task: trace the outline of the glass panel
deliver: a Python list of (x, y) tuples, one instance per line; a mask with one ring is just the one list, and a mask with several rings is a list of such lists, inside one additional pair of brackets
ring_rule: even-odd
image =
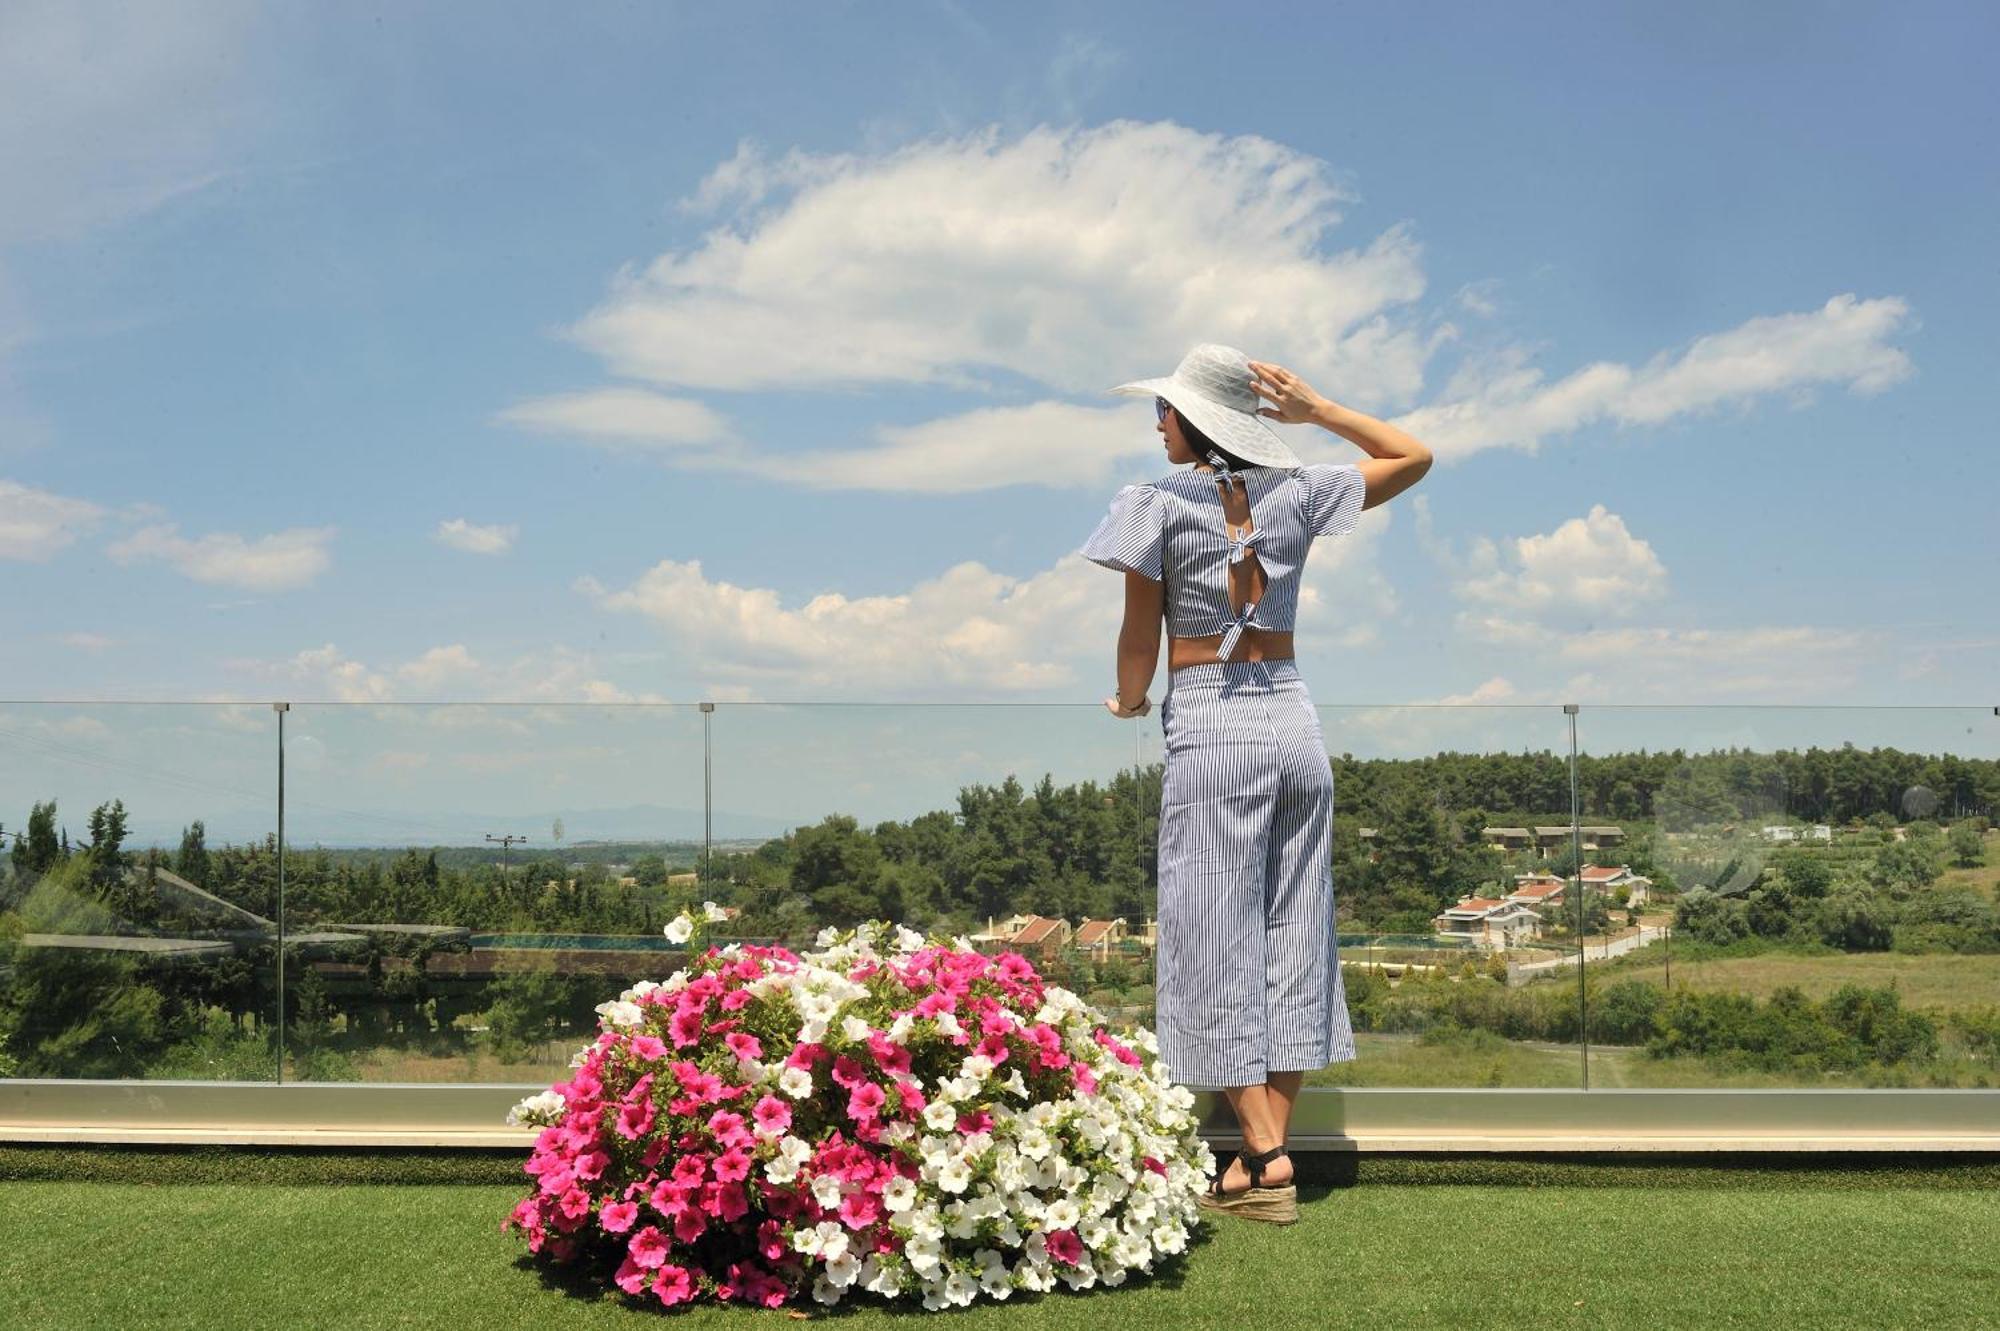
[(9, 704), (0, 708), (0, 1032), (0, 1076), (44, 1078), (154, 1078), (267, 1081), (275, 1077), (276, 726), (268, 705)]
[(1589, 962), (1590, 1081), (1593, 1087), (1977, 1087), (1997, 1085), (1995, 1008), (2000, 1002), (2000, 843), (1991, 827), (2000, 794), (2000, 721), (1988, 708), (1614, 707), (1586, 707), (1579, 718), (1580, 784), (1587, 822), (1632, 813), (1639, 835), (1618, 853), (1588, 856), (1606, 868), (1590, 893), (1610, 922), (1610, 957)]
[(1321, 706), (1318, 713), (1335, 771), (1333, 868), (1343, 976), (1358, 1057), (1308, 1076), (1309, 1086), (1576, 1088), (1582, 1079), (1573, 866), (1568, 719), (1554, 706), (1425, 705), (1377, 707)]
[(596, 1032), (597, 1005), (639, 979), (661, 978), (680, 963), (660, 928), (683, 904), (697, 899), (703, 828), (702, 716), (694, 706), (298, 706), (287, 725), (288, 1076), (315, 1080), (545, 1082), (566, 1075), (570, 1056)]
[(1113, 719), (1099, 704), (833, 705), (721, 704), (716, 712), (713, 753), (716, 846), (711, 897), (743, 909), (742, 929), (800, 945), (823, 927), (879, 917), (1028, 954), (1046, 975), (1126, 1018), (1149, 1023), (1152, 1017), (1151, 919), (1159, 768), (1141, 764), (1146, 726), (1158, 742), (1155, 722)]

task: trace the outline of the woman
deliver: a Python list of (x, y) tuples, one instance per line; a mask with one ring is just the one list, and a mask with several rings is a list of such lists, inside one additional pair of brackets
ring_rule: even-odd
[[(1348, 534), (1360, 513), (1415, 485), (1432, 463), (1426, 446), (1384, 422), (1328, 401), (1284, 367), (1250, 360), (1234, 348), (1205, 344), (1190, 351), (1172, 376), (1120, 385), (1115, 393), (1153, 395), (1168, 460), (1193, 466), (1147, 485), (1123, 487), (1082, 549), (1087, 559), (1125, 572), (1125, 614), (1117, 652), (1117, 692), (1105, 705), (1122, 719), (1147, 714), (1163, 620), (1169, 637), (1167, 691), (1160, 704), (1165, 756), (1159, 836), (1156, 1020), (1162, 1055), (1175, 1082), (1221, 1091), (1236, 1114), (1244, 1144), (1204, 1198), (1210, 1208), (1281, 1224), (1297, 1220), (1296, 1190), (1286, 1147), (1292, 1108), (1307, 1070), (1356, 1057), (1338, 959), (1329, 847), (1334, 784), (1317, 713), (1293, 658), (1293, 623), (1308, 546), (1315, 537)], [(1304, 466), (1264, 420), (1322, 425), (1371, 455), (1357, 464)]]

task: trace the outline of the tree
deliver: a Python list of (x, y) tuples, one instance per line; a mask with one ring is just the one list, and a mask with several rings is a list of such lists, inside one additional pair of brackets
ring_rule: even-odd
[(1949, 835), (1948, 844), (1952, 861), (1957, 867), (1970, 868), (1982, 866), (1985, 862), (1985, 853), (1982, 833), (1977, 820), (1961, 820), (1953, 824)]
[(1870, 881), (1879, 887), (1894, 889), (1911, 889), (1925, 887), (1936, 880), (1942, 872), (1942, 859), (1937, 840), (1926, 841), (1912, 840), (1887, 844), (1878, 851), (1870, 871)]
[(1686, 892), (1677, 904), (1674, 925), (1676, 932), (1703, 942), (1726, 945), (1748, 935), (1749, 928), (1742, 903), (1698, 887)]
[(1792, 850), (1779, 855), (1778, 862), (1786, 886), (1793, 895), (1803, 898), (1820, 898), (1825, 896), (1832, 885), (1834, 876), (1831, 864), (1822, 853), (1805, 850)]
[(1833, 894), (1820, 904), (1819, 928), (1822, 939), (1831, 946), (1850, 951), (1883, 951), (1889, 948), (1894, 938), (1888, 910), (1873, 894), (1859, 890), (1847, 890)]
[(91, 882), (101, 895), (115, 891), (123, 881), (125, 862), (122, 844), (127, 832), (127, 815), (120, 799), (95, 807), (89, 818)]
[(33, 804), (25, 837), (15, 843), (12, 854), (16, 872), (27, 876), (38, 876), (47, 872), (65, 857), (57, 839), (56, 822), (56, 801)]
[(205, 826), (201, 820), (195, 820), (189, 827), (185, 827), (174, 865), (175, 873), (197, 886), (206, 888), (208, 875), (208, 854), (205, 844)]

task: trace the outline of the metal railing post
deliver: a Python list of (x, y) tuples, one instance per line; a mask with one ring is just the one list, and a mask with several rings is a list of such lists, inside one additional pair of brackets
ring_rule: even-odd
[(289, 702), (274, 702), (272, 706), (278, 721), (277, 782), (277, 956), (276, 963), (277, 1043), (276, 1080), (281, 1086), (284, 1080), (286, 985), (285, 953), (286, 941), (285, 806), (285, 719), (290, 707)]
[(1586, 972), (1587, 962), (1587, 946), (1584, 922), (1583, 883), (1580, 838), (1580, 806), (1578, 788), (1577, 716), (1580, 709), (1577, 703), (1564, 704), (1563, 710), (1568, 719), (1570, 750), (1569, 763), (1571, 824), (1577, 918), (1579, 1001), (1579, 1035), (1582, 1054), (1582, 1089), (1589, 1090), (1589, 1081)]
[(711, 719), (716, 707), (713, 701), (703, 701), (698, 705), (703, 719), (704, 819), (703, 852), (701, 878), (704, 890), (710, 886), (712, 850), (712, 756)]

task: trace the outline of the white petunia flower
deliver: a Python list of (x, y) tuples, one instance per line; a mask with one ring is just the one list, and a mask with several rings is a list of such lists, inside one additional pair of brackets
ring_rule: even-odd
[(790, 1067), (780, 1074), (778, 1084), (781, 1091), (795, 1099), (803, 1100), (809, 1097), (813, 1090), (813, 1080), (811, 1075), (806, 1069), (798, 1067)]
[(594, 1010), (602, 1016), (607, 1024), (614, 1027), (627, 1028), (639, 1025), (643, 1019), (643, 1012), (636, 1004), (620, 1000), (613, 1000), (599, 1005)]
[(689, 913), (683, 912), (664, 927), (663, 932), (668, 940), (678, 945), (687, 943), (693, 935), (694, 923)]
[(547, 1090), (520, 1101), (509, 1113), (506, 1120), (509, 1126), (548, 1126), (560, 1120), (566, 1103), (562, 1096), (553, 1090)]
[(704, 919), (708, 922), (713, 923), (725, 921), (728, 917), (726, 911), (714, 901), (704, 901), (702, 905)]

